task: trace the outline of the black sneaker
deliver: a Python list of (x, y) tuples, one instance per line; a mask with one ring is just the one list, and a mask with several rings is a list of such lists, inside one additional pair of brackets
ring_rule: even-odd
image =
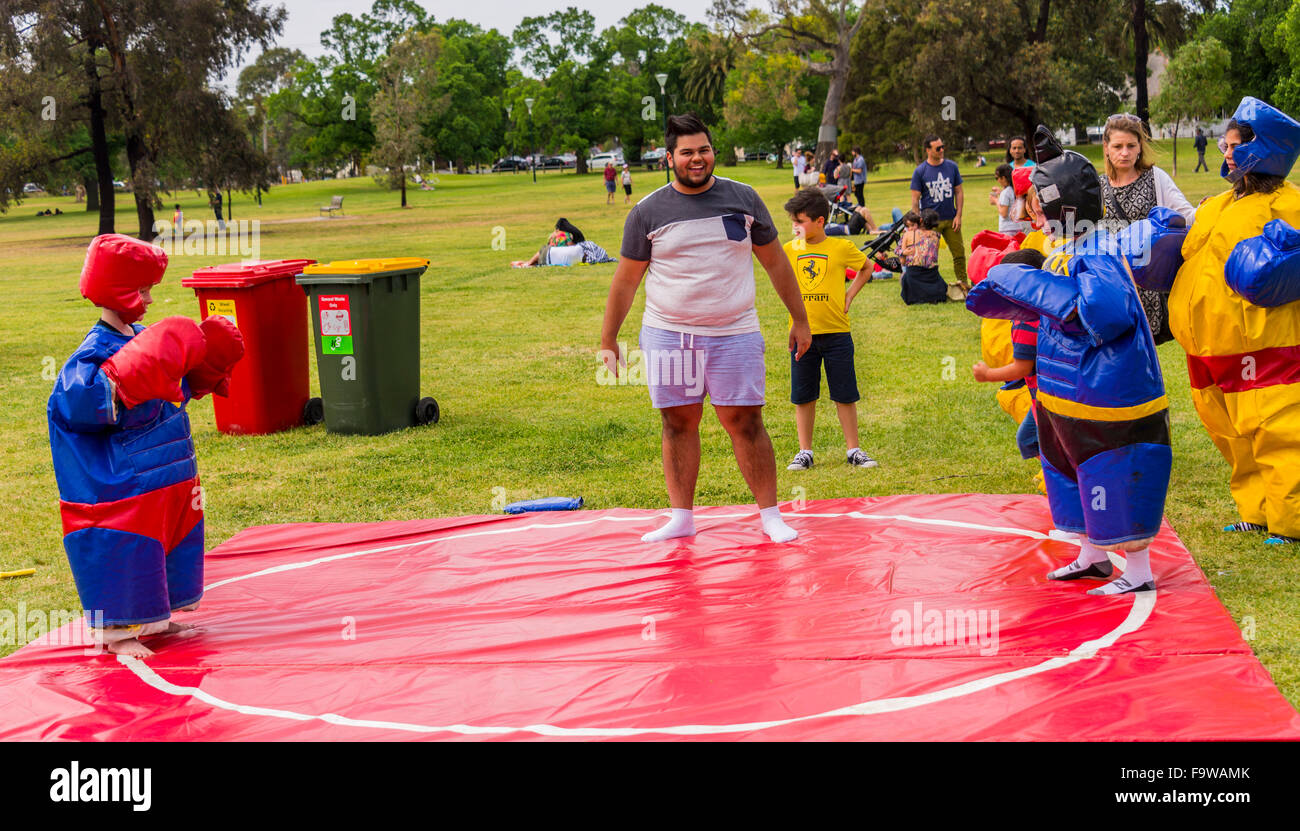
[(852, 455), (847, 455), (846, 460), (848, 464), (858, 468), (874, 468), (879, 464), (860, 449), (855, 451)]
[(787, 470), (808, 470), (814, 465), (813, 452), (805, 450), (800, 450), (789, 465), (787, 466)]

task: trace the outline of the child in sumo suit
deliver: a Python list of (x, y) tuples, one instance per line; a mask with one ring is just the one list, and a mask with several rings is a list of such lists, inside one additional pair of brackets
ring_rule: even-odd
[(101, 309), (101, 317), (62, 368), (47, 406), (49, 433), (60, 502), (65, 548), (80, 598), (96, 641), (115, 653), (144, 659), (154, 653), (139, 641), (146, 635), (177, 632), (190, 627), (170, 621), (171, 612), (196, 610), (203, 588), (203, 516), (195, 451), (185, 404), (210, 392), (226, 394), (230, 370), (244, 353), (239, 331), (224, 317), (208, 317), (200, 325), (185, 317), (168, 317), (147, 328), (137, 323), (152, 300), (149, 290), (161, 281), (167, 265), (166, 253), (153, 245), (119, 234), (97, 236), (90, 244), (80, 280), (81, 294)]
[(1048, 260), (1046, 271), (1023, 264), (997, 264), (971, 292), (966, 305), (979, 316), (1039, 321), (1036, 363), (1038, 394), (1034, 405), (1047, 493), (1054, 523), (1060, 530), (1085, 535), (1077, 560), (1046, 575), (1051, 581), (1112, 577), (1113, 569), (1106, 550), (1124, 551), (1128, 562), (1124, 575), (1088, 593), (1107, 596), (1155, 589), (1148, 549), (1160, 526), (1172, 463), (1167, 399), (1156, 350), (1127, 261), (1116, 253), (1116, 242), (1095, 224), (1103, 217), (1100, 184), (1094, 168), (1081, 154), (1063, 150), (1045, 126), (1036, 133), (1039, 163), (1031, 173), (1039, 207), (1062, 244)]

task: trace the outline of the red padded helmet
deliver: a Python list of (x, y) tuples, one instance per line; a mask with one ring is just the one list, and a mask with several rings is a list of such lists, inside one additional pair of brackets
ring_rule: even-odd
[(80, 280), (80, 290), (83, 296), (96, 305), (116, 312), (128, 325), (144, 315), (145, 307), (139, 296), (139, 292), (161, 282), (168, 263), (167, 253), (155, 245), (121, 234), (105, 234), (94, 238), (88, 248)]

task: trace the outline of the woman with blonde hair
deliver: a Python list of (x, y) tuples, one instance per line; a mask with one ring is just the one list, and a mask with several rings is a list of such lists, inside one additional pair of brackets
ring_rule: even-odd
[[(1154, 164), (1154, 151), (1144, 125), (1139, 118), (1130, 114), (1116, 114), (1107, 119), (1103, 133), (1105, 175), (1100, 176), (1105, 217), (1104, 221), (1115, 230), (1145, 219), (1155, 206), (1167, 207), (1179, 212), (1190, 226), (1196, 210), (1176, 186), (1170, 176)], [(1157, 344), (1173, 339), (1168, 324), (1167, 294), (1141, 289), (1139, 292), (1152, 334)]]

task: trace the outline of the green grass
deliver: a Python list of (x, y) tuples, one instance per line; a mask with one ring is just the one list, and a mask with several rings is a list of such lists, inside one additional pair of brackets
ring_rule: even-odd
[[(371, 521), (492, 512), (494, 496), (582, 495), (590, 508), (664, 506), (657, 418), (643, 388), (598, 385), (596, 356), (604, 301), (614, 265), (512, 271), (507, 262), (531, 256), (561, 214), (582, 228), (588, 237), (616, 253), (627, 208), (606, 206), (601, 178), (550, 172), (534, 183), (524, 174), (441, 176), (435, 191), (409, 191), (410, 209), (367, 178), (276, 187), (259, 207), (237, 196), (234, 218), (261, 220), (261, 257), (331, 259), (417, 255), (433, 261), (421, 284), (422, 391), (442, 404), (440, 425), (376, 437), (340, 437), (316, 426), (263, 437), (232, 437), (217, 432), (206, 400), (191, 408), (206, 497), (209, 548), (251, 525), (288, 522)], [(760, 268), (757, 306), (769, 349), (767, 422), (778, 452), (780, 498), (803, 485), (808, 499), (936, 492), (1032, 493), (1033, 466), (1017, 457), (1013, 425), (994, 403), (992, 387), (975, 384), (967, 368), (979, 358), (978, 322), (959, 305), (904, 308), (895, 281), (869, 284), (851, 313), (858, 357), (863, 445), (882, 465), (870, 472), (827, 463), (799, 475), (782, 469), (797, 447), (785, 356), (785, 313)], [(0, 216), (0, 439), (7, 471), (0, 493), (0, 570), (37, 567), (33, 578), (0, 581), (0, 608), (75, 609), (79, 604), (63, 552), (45, 418), (51, 368), (62, 364), (97, 316), (77, 292), (77, 275), (96, 221), (65, 198), (40, 196)], [(1221, 535), (1217, 527), (1236, 517), (1227, 487), (1228, 469), (1193, 413), (1181, 350), (1173, 343), (1160, 347), (1171, 401), (1175, 463), (1166, 513), (1237, 622), (1255, 626), (1252, 646), (1290, 701), (1300, 701), (1300, 609), (1291, 588), (1300, 576), (1295, 549), (1263, 546), (1258, 537)], [(704, 420), (699, 504), (743, 504), (751, 501), (717, 420)], [(194, 268), (239, 259), (176, 255), (147, 321), (173, 313), (197, 317), (197, 300), (179, 279)], [(790, 170), (754, 163), (718, 171), (758, 187), (787, 239), (790, 231), (779, 207), (791, 191)], [(996, 222), (986, 197), (992, 181), (963, 165), (968, 174), (965, 237)], [(868, 204), (879, 218), (909, 203), (906, 181), (867, 186)], [(836, 459), (843, 442), (828, 402), (818, 412), (815, 449), (823, 460)], [(1192, 203), (1223, 189), (1217, 174), (1183, 174), (1176, 179)], [(189, 219), (210, 217), (205, 197), (190, 192), (163, 198), (168, 207), (180, 200)], [(872, 174), (872, 182), (906, 178), (912, 165), (895, 161)], [(344, 219), (316, 220), (317, 206), (344, 195)], [(118, 230), (135, 229), (133, 202), (123, 194), (118, 201)], [(634, 170), (636, 197), (663, 183), (663, 175)], [(620, 339), (635, 344), (643, 294), (639, 294)], [(1195, 163), (1189, 140), (1179, 149), (1185, 172)], [(35, 210), (58, 205), (66, 214), (36, 219)], [(952, 273), (945, 248), (941, 268)]]

